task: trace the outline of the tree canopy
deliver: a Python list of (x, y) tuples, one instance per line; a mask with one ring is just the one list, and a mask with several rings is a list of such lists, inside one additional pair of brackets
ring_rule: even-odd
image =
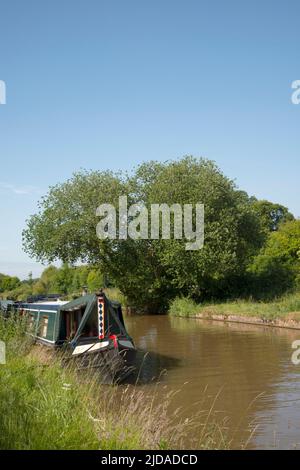
[[(51, 265), (44, 269), (40, 277), (36, 279), (29, 278), (23, 281), (21, 281), (6, 275), (0, 274), (0, 293), (7, 298), (12, 298), (16, 300), (26, 300), (28, 296), (55, 294), (71, 297), (81, 295), (83, 287), (87, 287), (89, 292), (97, 292), (104, 284), (103, 276), (99, 268), (88, 265), (71, 266), (67, 263), (63, 263), (61, 267)], [(13, 279), (13, 282), (6, 282), (1, 285), (1, 280), (8, 278)]]
[(257, 213), (260, 219), (263, 228), (266, 234), (268, 234), (279, 229), (280, 225), (286, 222), (294, 220), (294, 217), (285, 206), (265, 200), (258, 200), (254, 198), (252, 204), (253, 208)]
[(3, 293), (1, 292), (12, 290), (18, 287), (20, 284), (21, 283), (19, 278), (14, 276), (10, 276), (5, 274), (0, 273), (0, 293)]
[(300, 220), (292, 220), (280, 225), (277, 231), (270, 234), (265, 245), (254, 259), (248, 270), (255, 275), (257, 282), (267, 293), (271, 293), (275, 292), (279, 294), (295, 285), (299, 285), (300, 279)]
[[(162, 162), (153, 161), (141, 164), (129, 175), (104, 171), (84, 171), (74, 174), (72, 178), (51, 188), (46, 196), (39, 202), (39, 212), (29, 218), (23, 237), (25, 251), (39, 261), (50, 262), (59, 259), (66, 263), (86, 262), (98, 267), (100, 274), (89, 274), (86, 280), (91, 286), (97, 284), (106, 276), (123, 292), (134, 306), (151, 311), (159, 311), (167, 306), (168, 301), (178, 295), (189, 295), (198, 300), (236, 294), (245, 281), (249, 266), (264, 244), (270, 231), (280, 230), (280, 224), (294, 218), (284, 206), (273, 204), (267, 201), (258, 201), (236, 187), (235, 183), (224, 175), (214, 162), (189, 156), (176, 161)], [(118, 215), (118, 197), (127, 195), (128, 204), (142, 204), (150, 211), (151, 204), (204, 204), (205, 216), (205, 245), (201, 250), (185, 251), (185, 239), (176, 239), (173, 234), (170, 239), (159, 239), (119, 240), (117, 226), (117, 239), (98, 239), (96, 232), (97, 219), (96, 210), (99, 205), (105, 203), (113, 204)], [(174, 228), (174, 216), (170, 223)], [(68, 289), (60, 284), (60, 290)]]

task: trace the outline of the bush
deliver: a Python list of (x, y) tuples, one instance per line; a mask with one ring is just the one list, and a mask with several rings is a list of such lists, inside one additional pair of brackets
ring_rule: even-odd
[(288, 290), (295, 288), (298, 284), (300, 273), (300, 220), (294, 220), (281, 225), (277, 231), (270, 234), (265, 247), (261, 251), (255, 258), (249, 269), (253, 282), (253, 292), (258, 296), (263, 296), (269, 298), (281, 295)]
[(189, 316), (194, 315), (199, 312), (199, 305), (196, 304), (196, 302), (189, 298), (185, 297), (177, 297), (170, 303), (169, 310), (169, 314), (175, 316)]

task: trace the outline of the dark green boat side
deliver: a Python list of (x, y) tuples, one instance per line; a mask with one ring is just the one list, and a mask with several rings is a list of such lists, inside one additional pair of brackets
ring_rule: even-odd
[(102, 370), (106, 382), (113, 382), (122, 380), (133, 371), (136, 350), (132, 339), (127, 332), (124, 321), (121, 305), (117, 302), (109, 300), (104, 293), (85, 295), (69, 302), (64, 302), (58, 300), (21, 303), (15, 305), (19, 314), (25, 316), (28, 320), (28, 333), (41, 343), (53, 348), (64, 348), (68, 356), (76, 361), (83, 368), (98, 368)]

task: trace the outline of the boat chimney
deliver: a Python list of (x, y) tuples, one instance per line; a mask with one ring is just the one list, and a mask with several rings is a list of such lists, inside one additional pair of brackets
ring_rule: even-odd
[(100, 288), (96, 293), (96, 295), (101, 297), (101, 295), (102, 297), (104, 293), (102, 288)]
[(82, 296), (86, 296), (88, 294), (88, 290), (87, 286), (82, 286)]

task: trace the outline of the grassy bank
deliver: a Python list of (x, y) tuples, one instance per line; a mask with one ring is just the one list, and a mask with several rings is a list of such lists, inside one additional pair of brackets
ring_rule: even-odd
[(223, 303), (210, 303), (198, 304), (188, 298), (178, 298), (174, 300), (170, 306), (169, 314), (174, 316), (193, 317), (200, 315), (210, 317), (214, 315), (224, 315), (222, 316), (234, 315), (248, 318), (259, 318), (267, 321), (278, 320), (292, 320), (299, 321), (300, 326), (300, 292), (296, 292), (282, 297), (271, 302), (257, 302), (250, 300), (240, 300), (230, 301)]
[(187, 447), (187, 435), (192, 436), (188, 448), (227, 448), (231, 445), (225, 430), (215, 417), (213, 408), (198, 405), (192, 419), (181, 418), (182, 409), (170, 414), (169, 407), (173, 393), (167, 390), (159, 392), (159, 398), (153, 388), (151, 393), (137, 386), (122, 386), (116, 387), (99, 385), (96, 375), (80, 374), (72, 366), (62, 367), (61, 360), (57, 354), (34, 344), (24, 333), (24, 320), (10, 318), (5, 320), (0, 315), (0, 339), (5, 341), (7, 352), (6, 365), (0, 365), (0, 449), (178, 449)]

